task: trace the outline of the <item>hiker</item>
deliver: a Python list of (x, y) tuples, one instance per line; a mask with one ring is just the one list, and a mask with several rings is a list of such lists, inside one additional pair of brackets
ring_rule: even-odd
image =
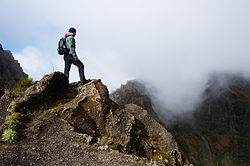
[(81, 83), (86, 83), (89, 81), (87, 80), (86, 79), (84, 73), (84, 66), (82, 62), (78, 59), (76, 52), (75, 40), (74, 38), (76, 34), (76, 29), (74, 28), (70, 28), (68, 33), (65, 34), (66, 42), (66, 46), (68, 50), (68, 52), (64, 54), (64, 58), (65, 64), (64, 73), (69, 79), (69, 74), (72, 63), (76, 66), (78, 67), (80, 80)]

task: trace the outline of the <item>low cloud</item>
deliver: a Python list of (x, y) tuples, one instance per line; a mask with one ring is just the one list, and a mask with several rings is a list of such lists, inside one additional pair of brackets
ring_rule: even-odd
[[(63, 59), (56, 52), (57, 43), (60, 37), (72, 26), (77, 29), (76, 43), (78, 56), (84, 64), (87, 78), (101, 78), (111, 91), (118, 87), (127, 80), (136, 79), (143, 80), (156, 87), (155, 95), (161, 105), (179, 112), (192, 109), (200, 99), (200, 95), (206, 85), (210, 73), (217, 72), (237, 72), (248, 75), (250, 68), (250, 24), (249, 20), (250, 14), (250, 1), (245, 0), (239, 1), (230, 0), (226, 1), (208, 0), (192, 0), (188, 1), (184, 0), (171, 1), (167, 0), (138, 0), (118, 1), (114, 0), (102, 1), (95, 0), (91, 1), (80, 1), (75, 0), (71, 2), (70, 12), (61, 12), (69, 10), (69, 5), (67, 1), (54, 2), (46, 0), (39, 2), (28, 0), (21, 1), (3, 1), (0, 6), (6, 6), (0, 13), (1, 20), (0, 25), (1, 29), (0, 36), (9, 36), (9, 40), (25, 48), (14, 55), (19, 61), (27, 73), (36, 79), (40, 78), (45, 74), (55, 70), (63, 71)], [(70, 79), (75, 82), (79, 79), (76, 66), (72, 68)]]
[(19, 62), (23, 69), (25, 73), (26, 73), (35, 80), (39, 80), (41, 79), (43, 75), (48, 74), (52, 72), (56, 71), (61, 68), (60, 65), (62, 65), (58, 59), (59, 58), (50, 57), (45, 54), (47, 53), (44, 53), (40, 52), (40, 50), (32, 46), (26, 46), (21, 52), (13, 53), (13, 55), (18, 62)]

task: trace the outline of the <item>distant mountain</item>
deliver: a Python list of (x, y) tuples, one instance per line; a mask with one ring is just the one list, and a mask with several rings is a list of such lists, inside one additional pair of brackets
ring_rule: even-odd
[[(186, 163), (193, 163), (194, 165), (207, 166), (215, 165), (228, 166), (226, 165), (247, 166), (250, 162), (250, 143), (250, 82), (244, 78), (236, 75), (224, 74), (214, 74), (208, 82), (207, 88), (203, 94), (204, 99), (202, 103), (200, 103), (199, 107), (191, 112), (175, 116), (172, 120), (171, 126), (168, 121), (168, 124), (167, 128), (173, 135), (179, 146), (182, 154)], [(120, 89), (117, 90), (112, 94), (118, 103), (126, 104), (131, 103), (137, 104), (152, 111), (152, 102), (150, 99), (150, 94), (148, 94), (143, 83), (136, 81), (129, 81), (126, 85), (122, 85)]]
[(23, 70), (17, 60), (15, 60), (11, 52), (6, 50), (3, 50), (1, 43), (0, 45), (0, 96), (4, 95), (3, 94), (4, 89), (10, 89), (14, 88), (16, 84), (22, 76), (23, 77), (27, 77), (28, 75), (23, 72)]
[(215, 165), (218, 163), (218, 165), (227, 166), (227, 165), (246, 166), (250, 164), (250, 143), (249, 145), (250, 137), (250, 81), (242, 77), (234, 75), (224, 74), (213, 75), (208, 83), (208, 87), (203, 94), (204, 98), (203, 102), (200, 105), (193, 113), (193, 122), (191, 123), (181, 118), (177, 119), (169, 129), (170, 129), (175, 138), (182, 150), (183, 155), (196, 165), (202, 165), (206, 166)]

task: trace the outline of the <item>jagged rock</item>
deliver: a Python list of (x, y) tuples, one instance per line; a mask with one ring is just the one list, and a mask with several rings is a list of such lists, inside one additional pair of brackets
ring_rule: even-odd
[[(124, 153), (138, 155), (138, 156), (156, 160), (160, 162), (164, 162), (168, 161), (170, 165), (183, 165), (182, 159), (176, 143), (169, 132), (161, 125), (144, 110), (140, 107), (135, 105), (129, 105), (121, 106), (109, 99), (109, 95), (107, 87), (101, 83), (101, 80), (93, 80), (87, 84), (75, 83), (68, 85), (68, 80), (62, 73), (56, 72), (49, 75), (44, 76), (42, 80), (29, 87), (24, 93), (29, 94), (30, 98), (15, 98), (19, 102), (12, 108), (12, 111), (19, 112), (26, 114), (32, 114), (32, 112), (46, 112), (58, 117), (69, 124), (75, 132), (90, 136), (92, 138), (88, 142), (95, 145), (106, 148), (107, 146), (111, 149), (117, 150)], [(38, 121), (34, 127), (33, 131), (38, 134), (40, 130), (43, 130)]]
[(123, 85), (121, 85), (121, 87), (112, 92), (110, 96), (112, 100), (113, 100), (119, 104), (120, 105), (131, 104), (135, 104), (139, 106), (148, 111), (148, 112), (153, 118), (159, 122), (161, 122), (160, 118), (158, 116), (154, 110), (152, 105), (153, 105), (148, 91), (147, 90), (145, 83), (141, 82), (143, 81), (133, 80), (129, 80), (131, 81), (127, 81), (127, 83)]
[(96, 138), (100, 136), (101, 134), (105, 133), (105, 117), (109, 109), (109, 96), (107, 88), (98, 80), (94, 80), (89, 83), (84, 85), (80, 83), (71, 85), (68, 90), (66, 100), (70, 101), (58, 106), (54, 109), (59, 109), (58, 113), (61, 117), (69, 122), (73, 126), (75, 131), (93, 136)]
[(55, 72), (49, 75), (46, 75), (38, 82), (26, 89), (24, 93), (29, 95), (28, 99), (23, 97), (16, 98), (16, 105), (13, 107), (9, 106), (8, 108), (12, 107), (11, 108), (13, 112), (19, 112), (23, 113), (31, 109), (31, 110), (38, 107), (47, 108), (48, 108), (50, 104), (54, 103), (57, 99), (61, 99), (65, 94), (67, 90), (68, 84), (68, 80), (66, 76), (62, 73), (59, 72)]
[(148, 134), (151, 145), (151, 146), (147, 148), (152, 148), (156, 151), (155, 152), (150, 154), (150, 156), (161, 156), (167, 155), (165, 156), (170, 156), (172, 157), (168, 158), (173, 163), (176, 165), (181, 165), (182, 163), (181, 154), (179, 151), (178, 146), (172, 135), (160, 124), (152, 117), (149, 114), (147, 110), (144, 110), (140, 107), (136, 105), (132, 104), (128, 104), (126, 105), (125, 106), (125, 110), (129, 112), (135, 116), (145, 127), (145, 129)]
[(17, 60), (15, 60), (11, 52), (9, 51), (3, 50), (1, 43), (0, 45), (0, 98), (4, 93), (4, 89), (10, 89), (14, 88), (16, 84), (22, 76), (23, 77), (27, 77), (28, 75), (24, 73)]

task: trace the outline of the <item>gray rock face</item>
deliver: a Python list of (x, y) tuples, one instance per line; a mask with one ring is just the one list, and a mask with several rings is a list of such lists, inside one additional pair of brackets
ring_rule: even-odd
[(27, 77), (28, 75), (24, 73), (20, 65), (17, 60), (15, 60), (11, 52), (9, 51), (3, 50), (1, 43), (0, 45), (0, 96), (4, 95), (3, 94), (4, 89), (10, 89), (14, 88), (16, 84), (22, 76), (23, 77)]
[[(84, 134), (86, 141), (93, 145), (104, 148), (101, 149), (111, 149), (119, 151), (123, 153), (130, 154), (167, 164), (172, 165), (183, 165), (182, 159), (176, 143), (168, 131), (148, 114), (148, 112), (140, 107), (133, 104), (129, 105), (121, 106), (117, 104), (110, 99), (107, 87), (102, 84), (101, 80), (93, 80), (87, 84), (75, 83), (68, 85), (67, 78), (61, 73), (57, 72), (44, 76), (43, 79), (27, 89), (24, 93), (29, 94), (29, 98), (16, 97), (17, 104), (11, 110), (25, 114), (42, 111), (48, 112), (51, 116), (58, 117), (69, 124), (75, 132)], [(4, 107), (6, 112), (6, 107)]]

